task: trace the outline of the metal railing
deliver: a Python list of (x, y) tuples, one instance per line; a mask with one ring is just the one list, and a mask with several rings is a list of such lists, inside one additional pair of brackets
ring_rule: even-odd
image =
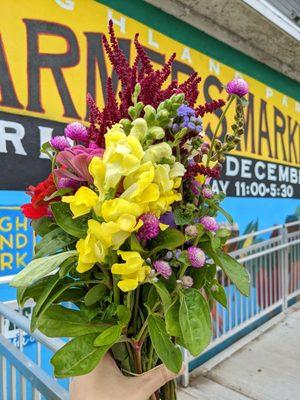
[[(56, 339), (50, 339), (37, 330), (33, 333), (30, 333), (30, 320), (6, 304), (0, 302), (0, 396), (1, 400), (28, 400), (26, 399), (35, 400), (45, 399), (54, 400), (69, 400), (69, 394), (67, 388), (65, 388), (47, 372), (42, 369), (42, 357), (46, 349), (53, 354), (65, 344), (63, 341)], [(4, 336), (10, 331), (16, 331), (14, 338), (10, 340)], [(30, 338), (30, 351), (28, 355), (26, 353), (26, 346)]]
[[(185, 387), (189, 381), (189, 371), (200, 365), (235, 341), (275, 315), (286, 310), (290, 302), (300, 294), (300, 221), (295, 222), (276, 226), (230, 239), (226, 245), (228, 252), (247, 268), (250, 275), (251, 285), (250, 295), (247, 299), (239, 293), (220, 268), (218, 271), (218, 280), (225, 288), (228, 301), (227, 310), (217, 303), (212, 306), (213, 338), (211, 343), (201, 356), (193, 359), (185, 350), (184, 355), (185, 362), (189, 363), (189, 368), (182, 378), (182, 383)], [(53, 352), (57, 351), (65, 342), (57, 339), (50, 339), (37, 331), (31, 334), (29, 328), (29, 320), (18, 312), (11, 309), (6, 304), (0, 303), (0, 392), (3, 400), (10, 398), (14, 400), (23, 399), (39, 400), (40, 398), (65, 400), (69, 397), (67, 389), (69, 382), (58, 382), (42, 369), (42, 355), (45, 348)], [(13, 344), (4, 338), (4, 328), (7, 323), (13, 324), (18, 327), (19, 339)], [(23, 344), (24, 335), (35, 339), (35, 360), (26, 355), (26, 348)], [(0, 278), (0, 284), (9, 282), (12, 277)]]
[[(278, 225), (270, 228), (240, 236), (229, 240), (226, 245), (231, 255), (247, 268), (250, 276), (250, 297), (242, 296), (220, 268), (218, 271), (218, 280), (225, 287), (228, 305), (226, 309), (215, 301), (211, 311), (213, 326), (213, 338), (209, 346), (200, 357), (194, 358), (185, 351), (184, 355), (185, 361), (189, 365), (189, 369), (182, 378), (182, 384), (187, 387), (189, 380), (189, 371), (193, 370), (240, 338), (280, 312), (285, 312), (290, 302), (300, 294), (300, 220), (283, 225)], [(247, 247), (242, 246), (247, 243)]]

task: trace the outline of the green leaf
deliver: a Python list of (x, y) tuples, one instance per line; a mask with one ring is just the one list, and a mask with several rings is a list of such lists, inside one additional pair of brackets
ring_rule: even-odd
[(215, 261), (217, 265), (219, 265), (230, 279), (236, 286), (239, 291), (246, 296), (250, 296), (250, 276), (248, 270), (241, 264), (236, 260), (227, 254), (221, 251), (217, 251), (217, 257)]
[(219, 250), (215, 253), (208, 243), (204, 243), (206, 244), (202, 244), (202, 247), (218, 266), (220, 266), (225, 273), (236, 286), (239, 291), (246, 296), (250, 296), (250, 277), (248, 272), (246, 268), (236, 260), (227, 254)]
[(207, 346), (210, 342), (212, 333), (211, 326), (210, 310), (206, 301), (199, 291), (195, 289), (187, 289), (181, 292), (180, 299), (179, 320), (185, 346), (190, 353), (194, 356), (199, 355)]
[(37, 300), (37, 301), (33, 310), (32, 316), (31, 319), (31, 329), (32, 333), (35, 330), (39, 312), (51, 293), (53, 289), (59, 281), (60, 279), (58, 272), (54, 275), (49, 277), (48, 279), (48, 283), (45, 287), (43, 291)]
[(42, 237), (49, 232), (57, 227), (57, 226), (53, 221), (52, 219), (45, 217), (40, 218), (35, 220), (32, 220), (31, 224), (36, 234)]
[(177, 337), (181, 337), (182, 335), (181, 329), (179, 321), (179, 310), (180, 304), (178, 299), (176, 299), (170, 306), (167, 311), (165, 317), (166, 325), (166, 329), (167, 333), (171, 336)]
[(171, 298), (170, 294), (167, 289), (163, 282), (159, 281), (155, 283), (153, 283), (153, 284), (156, 289), (157, 292), (161, 299), (163, 306), (165, 314), (167, 310), (171, 304)]
[(179, 347), (174, 345), (166, 331), (165, 323), (162, 318), (157, 315), (149, 315), (148, 320), (148, 324), (150, 336), (153, 346), (157, 354), (160, 359), (166, 366), (169, 370), (176, 374), (180, 371), (182, 364), (182, 355)]
[(185, 265), (190, 266), (190, 262), (188, 256), (188, 254), (186, 250), (185, 250), (181, 252), (178, 258), (178, 262), (179, 261)]
[(68, 204), (60, 202), (55, 202), (51, 204), (51, 208), (55, 218), (57, 224), (66, 232), (72, 236), (78, 238), (82, 238), (86, 236), (87, 228), (87, 221), (83, 219), (73, 219), (73, 216), (71, 212)]
[(222, 285), (220, 285), (216, 280), (216, 283), (215, 281), (210, 289), (210, 292), (211, 296), (225, 308), (227, 308), (227, 298), (226, 293)]
[(118, 341), (121, 335), (122, 331), (122, 326), (120, 325), (115, 325), (110, 327), (105, 330), (98, 336), (96, 338), (94, 342), (94, 346), (100, 347), (101, 346), (111, 346)]
[(227, 229), (223, 228), (219, 229), (218, 230), (216, 233), (216, 237), (223, 238), (227, 238), (231, 236), (231, 231)]
[(180, 226), (187, 225), (193, 222), (194, 218), (194, 214), (192, 209), (190, 208), (185, 208), (176, 207), (173, 213), (176, 225)]
[(100, 283), (91, 288), (87, 293), (84, 299), (85, 304), (86, 306), (90, 306), (96, 303), (100, 300), (104, 298), (108, 291), (108, 289), (104, 284)]
[(194, 282), (193, 286), (195, 289), (199, 289), (203, 287), (205, 282), (207, 270), (206, 266), (201, 268), (194, 268), (189, 272), (191, 277), (192, 277)]
[(60, 197), (68, 193), (71, 193), (73, 190), (70, 188), (63, 188), (56, 191), (49, 196), (47, 196), (43, 199), (46, 201), (49, 201), (55, 199), (56, 197)]
[(230, 224), (232, 225), (234, 221), (233, 220), (232, 216), (221, 207), (217, 205), (216, 206), (215, 203), (213, 207), (218, 210), (221, 214), (223, 214)]
[(107, 324), (95, 322), (91, 323), (92, 322), (87, 321), (80, 311), (71, 310), (60, 305), (53, 305), (46, 311), (40, 319), (38, 324), (39, 330), (49, 337), (75, 337), (85, 335), (91, 333), (101, 332), (107, 329)]
[(54, 367), (54, 373), (57, 378), (66, 378), (80, 375), (84, 375), (92, 371), (97, 366), (108, 350), (110, 346), (96, 347), (93, 344), (95, 339), (98, 335), (96, 332), (95, 334), (91, 334), (80, 336), (70, 341), (64, 346), (52, 357), (51, 362)]
[(48, 275), (57, 268), (67, 259), (73, 256), (77, 255), (77, 251), (73, 250), (46, 257), (35, 259), (29, 263), (26, 267), (15, 276), (11, 283), (11, 286), (18, 287), (31, 285), (34, 282)]
[(31, 298), (36, 301), (40, 296), (49, 281), (49, 277), (46, 277), (41, 279), (33, 284), (27, 287), (18, 287), (17, 290), (17, 300), (20, 307), (24, 307), (26, 301), (30, 299)]
[(49, 255), (54, 254), (68, 246), (73, 243), (77, 240), (76, 238), (71, 236), (65, 232), (59, 227), (44, 235), (41, 241), (36, 245), (35, 251), (35, 258), (40, 258)]
[(118, 305), (117, 308), (117, 312), (116, 310), (117, 316), (122, 326), (127, 326), (131, 318), (131, 312), (129, 308), (127, 306), (123, 305)]
[(182, 245), (185, 241), (185, 237), (181, 231), (171, 228), (169, 228), (164, 231), (161, 231), (157, 237), (153, 240), (152, 239), (151, 244), (152, 248), (149, 254), (150, 255), (156, 253), (161, 250), (173, 250)]
[(132, 233), (129, 239), (130, 250), (132, 251), (136, 251), (143, 255), (147, 253), (146, 252), (145, 249), (144, 249), (134, 233)]

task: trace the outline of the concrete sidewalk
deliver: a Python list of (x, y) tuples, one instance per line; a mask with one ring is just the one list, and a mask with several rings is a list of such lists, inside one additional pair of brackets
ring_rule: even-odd
[(200, 367), (191, 381), (190, 387), (180, 390), (179, 400), (260, 400), (300, 400), (300, 302), (290, 309), (286, 316), (262, 334), (241, 348), (228, 358), (211, 368)]

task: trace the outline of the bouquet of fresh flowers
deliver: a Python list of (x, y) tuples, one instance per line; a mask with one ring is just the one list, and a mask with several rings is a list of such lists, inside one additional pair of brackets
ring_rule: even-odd
[[(222, 193), (214, 194), (210, 186), (210, 179), (219, 179), (225, 154), (236, 147), (243, 132), (243, 108), (248, 87), (243, 79), (235, 79), (226, 86), (228, 97), (226, 107), (223, 99), (196, 106), (200, 78), (194, 73), (183, 83), (167, 82), (175, 55), (159, 71), (154, 69), (136, 35), (135, 39), (136, 57), (131, 67), (121, 50), (110, 22), (109, 27), (109, 40), (103, 37), (103, 45), (121, 83), (118, 101), (112, 89), (112, 82), (108, 78), (106, 104), (101, 112), (89, 95), (90, 123), (88, 128), (77, 122), (69, 124), (65, 129), (65, 136), (56, 136), (41, 149), (52, 161), (52, 171), (48, 178), (35, 187), (28, 187), (32, 202), (22, 207), (25, 216), (31, 218), (34, 230), (41, 239), (36, 246), (34, 260), (14, 278), (12, 285), (18, 288), (18, 301), (21, 307), (31, 297), (35, 302), (31, 323), (32, 330), (38, 328), (49, 337), (67, 337), (72, 339), (51, 358), (57, 378), (86, 374), (94, 368), (109, 350), (124, 373), (142, 373), (162, 363), (171, 371), (178, 374), (182, 365), (181, 345), (195, 356), (199, 355), (211, 341), (210, 307), (215, 299), (226, 308), (226, 293), (217, 278), (217, 266), (221, 268), (242, 293), (247, 295), (249, 291), (249, 278), (245, 268), (222, 250), (230, 234), (228, 230), (220, 228), (215, 218), (220, 211), (231, 222), (231, 217), (219, 206), (224, 197)], [(203, 115), (224, 107), (213, 137), (207, 142), (202, 120)], [(231, 130), (221, 141), (218, 136), (222, 120), (231, 104), (235, 105), (235, 115)], [(177, 398), (173, 381), (165, 386), (157, 396), (168, 400)]]

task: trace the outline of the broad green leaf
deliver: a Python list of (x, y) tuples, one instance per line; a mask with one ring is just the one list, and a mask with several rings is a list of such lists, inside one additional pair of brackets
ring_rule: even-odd
[(45, 217), (43, 217), (36, 220), (32, 220), (31, 224), (34, 230), (36, 235), (38, 235), (42, 237), (49, 232), (57, 227), (57, 226), (53, 221), (52, 219)]
[(187, 349), (194, 356), (199, 355), (207, 346), (210, 342), (212, 333), (211, 328), (210, 310), (206, 301), (199, 291), (195, 289), (187, 289), (182, 292), (181, 291), (180, 300), (179, 318), (184, 344)]
[(94, 346), (100, 347), (101, 346), (111, 346), (115, 343), (117, 342), (121, 335), (122, 331), (122, 326), (120, 325), (115, 325), (106, 329), (101, 333), (96, 338), (94, 342)]
[(205, 282), (207, 270), (206, 266), (201, 268), (194, 268), (189, 272), (194, 282), (193, 287), (197, 289), (199, 289), (203, 287)]
[(100, 283), (91, 288), (87, 293), (85, 296), (84, 301), (86, 306), (88, 306), (92, 305), (96, 303), (100, 300), (104, 298), (108, 291), (108, 289), (104, 284)]
[(162, 318), (157, 315), (149, 315), (148, 320), (148, 324), (150, 337), (154, 348), (157, 354), (161, 361), (165, 364), (168, 369), (176, 374), (180, 371), (182, 364), (182, 356), (180, 348), (174, 345), (166, 331), (165, 323)]
[(75, 267), (76, 263), (75, 264), (76, 258), (77, 257), (70, 257), (70, 258), (64, 261), (59, 268), (59, 274), (60, 278), (62, 278), (68, 275)]
[(62, 197), (64, 195), (73, 191), (71, 188), (61, 188), (63, 189), (59, 189), (53, 193), (50, 196), (46, 196), (44, 199), (45, 201), (49, 201), (55, 199), (57, 197)]
[(85, 335), (91, 333), (101, 332), (107, 329), (107, 324), (99, 322), (94, 322), (92, 323), (86, 320), (80, 311), (68, 309), (60, 305), (53, 305), (46, 311), (40, 319), (38, 324), (39, 330), (49, 337), (75, 337)]
[(52, 357), (51, 362), (54, 367), (54, 373), (57, 378), (66, 378), (80, 375), (84, 375), (92, 371), (96, 367), (107, 352), (110, 346), (95, 347), (93, 343), (98, 334), (89, 334), (77, 337), (69, 342), (64, 346)]
[(145, 304), (151, 311), (157, 302), (158, 300), (158, 295), (156, 289), (152, 284), (149, 290), (147, 300)]
[(227, 298), (226, 293), (223, 287), (223, 286), (216, 282), (215, 282), (211, 288), (210, 287), (210, 292), (211, 296), (225, 308), (227, 308)]
[(144, 249), (134, 233), (132, 233), (129, 239), (130, 250), (132, 251), (136, 251), (143, 255), (147, 253), (146, 252), (145, 249)]
[(247, 296), (251, 295), (250, 294), (250, 277), (248, 272), (246, 268), (236, 260), (227, 254), (220, 251), (217, 254), (217, 258), (219, 262), (217, 263), (223, 270), (230, 279), (236, 286), (241, 293)]
[(40, 258), (49, 255), (54, 254), (68, 246), (73, 243), (77, 240), (76, 238), (71, 236), (65, 232), (59, 227), (44, 235), (41, 241), (36, 245), (35, 252), (35, 258)]
[(57, 284), (59, 282), (60, 278), (58, 273), (56, 273), (56, 274), (49, 277), (48, 279), (48, 283), (45, 287), (43, 291), (37, 300), (34, 308), (33, 311), (31, 319), (31, 331), (34, 331), (36, 327), (36, 324), (39, 312), (51, 293), (54, 288)]
[(176, 225), (181, 226), (190, 224), (194, 219), (194, 214), (192, 209), (185, 209), (178, 207), (174, 209), (173, 215), (174, 213), (174, 218)]
[(166, 325), (166, 329), (167, 333), (171, 336), (177, 337), (181, 337), (182, 335), (181, 329), (179, 321), (179, 310), (180, 304), (178, 299), (176, 299), (170, 306), (167, 311), (165, 317)]
[(18, 287), (31, 285), (34, 282), (46, 276), (52, 272), (61, 265), (64, 261), (70, 257), (77, 255), (77, 251), (73, 250), (46, 257), (35, 259), (29, 263), (26, 267), (15, 276), (11, 283), (11, 286)]
[(153, 284), (156, 289), (157, 292), (161, 299), (163, 306), (165, 314), (168, 308), (171, 304), (171, 298), (170, 294), (167, 289), (163, 282), (159, 281), (155, 283), (153, 283)]
[(17, 290), (17, 298), (18, 304), (22, 307), (24, 306), (27, 300), (32, 299), (36, 301), (40, 296), (44, 289), (47, 285), (49, 281), (49, 277), (45, 277), (27, 287), (18, 287)]
[(60, 202), (55, 202), (51, 204), (51, 208), (55, 218), (56, 223), (66, 232), (72, 236), (78, 238), (82, 238), (86, 236), (87, 228), (87, 221), (81, 218), (77, 219), (73, 219), (73, 216), (71, 212), (68, 204)]
[(149, 254), (150, 255), (151, 255), (161, 250), (173, 250), (181, 246), (185, 241), (185, 237), (181, 231), (171, 228), (169, 228), (164, 231), (161, 231), (157, 237), (153, 240), (151, 242), (151, 246), (152, 248)]
[(239, 291), (246, 296), (250, 296), (250, 277), (248, 272), (246, 268), (236, 260), (227, 254), (219, 250), (216, 252), (212, 251), (214, 250), (206, 243), (201, 246), (214, 261), (218, 265), (222, 268), (225, 273), (236, 286)]
[(227, 238), (231, 236), (231, 231), (227, 229), (223, 228), (219, 229), (218, 230), (216, 233), (216, 237), (225, 238)]
[(130, 310), (127, 306), (123, 305), (118, 305), (117, 308), (117, 312), (116, 310), (117, 316), (122, 326), (126, 326), (129, 322), (131, 318), (131, 312)]
[(189, 266), (190, 264), (189, 257), (188, 259), (188, 254), (186, 250), (185, 250), (181, 252), (178, 258), (178, 262), (179, 261), (185, 265)]

